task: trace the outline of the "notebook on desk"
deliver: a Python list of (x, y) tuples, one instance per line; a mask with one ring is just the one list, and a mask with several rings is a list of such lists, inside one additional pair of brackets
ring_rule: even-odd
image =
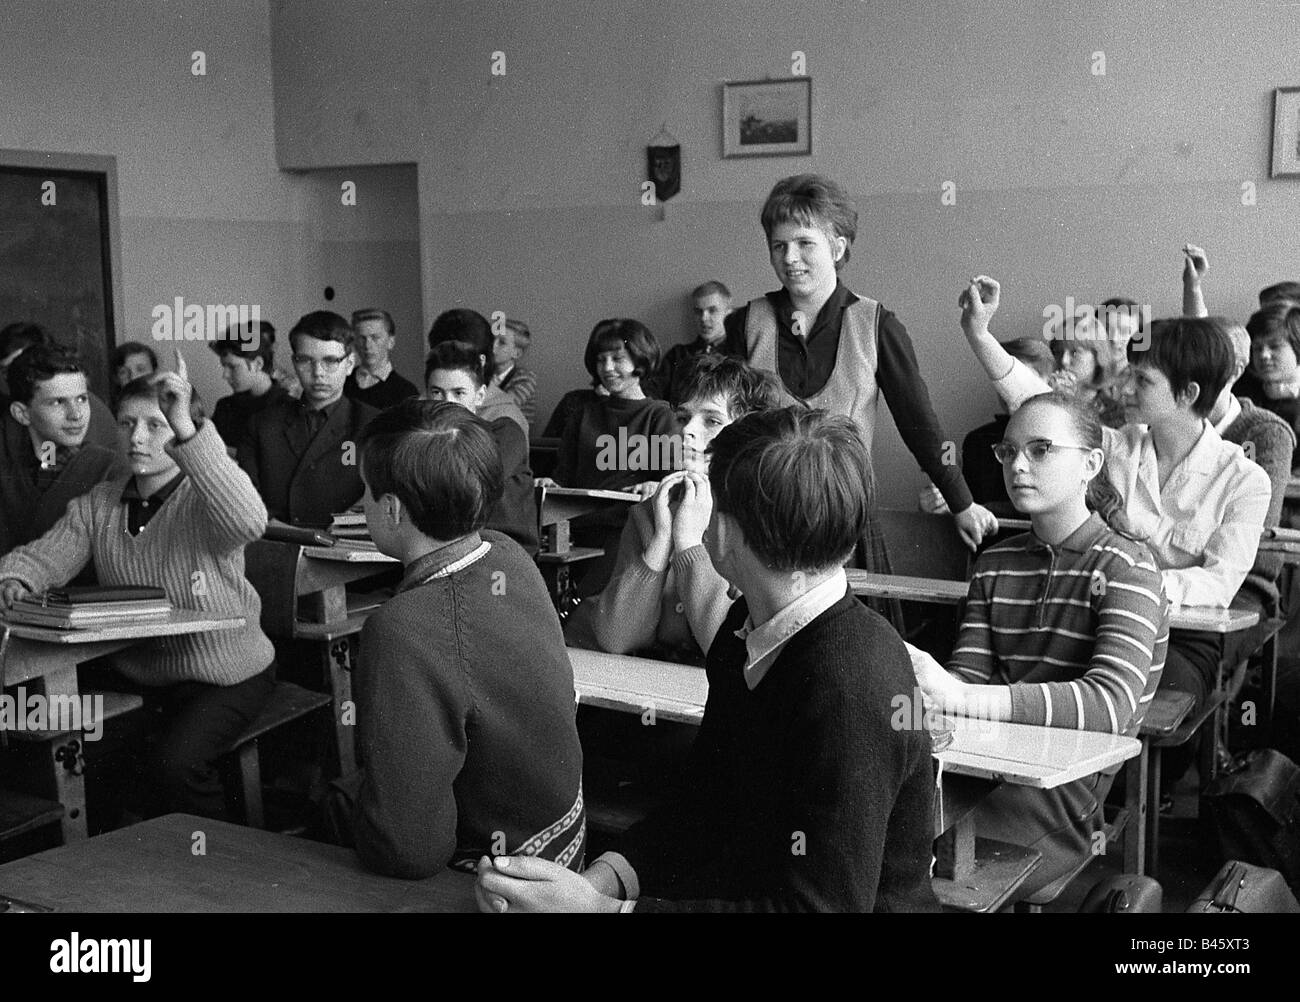
[(641, 495), (631, 492), (595, 489), (554, 487), (546, 487), (546, 497), (558, 497), (579, 498), (600, 500), (621, 501), (636, 503), (642, 500)]
[(73, 607), (117, 603), (166, 600), (166, 592), (161, 587), (128, 585), (114, 586), (69, 586), (48, 589), (44, 594), (41, 604), (46, 606)]
[(129, 601), (85, 602), (74, 605), (55, 605), (32, 599), (19, 599), (6, 611), (5, 619), (9, 622), (63, 629), (91, 629), (97, 627), (167, 619), (173, 611), (172, 603), (165, 598)]

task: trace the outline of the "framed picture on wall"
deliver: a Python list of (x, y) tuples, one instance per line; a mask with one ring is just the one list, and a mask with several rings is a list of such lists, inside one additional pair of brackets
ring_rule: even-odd
[(723, 83), (723, 157), (806, 155), (811, 154), (811, 117), (812, 83), (809, 77), (794, 77), (787, 80), (775, 80)]
[(1274, 109), (1272, 163), (1271, 177), (1300, 177), (1300, 87), (1274, 89)]

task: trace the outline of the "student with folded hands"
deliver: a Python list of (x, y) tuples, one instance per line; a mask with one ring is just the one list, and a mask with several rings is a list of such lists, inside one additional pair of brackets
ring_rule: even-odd
[(760, 372), (738, 359), (720, 355), (702, 355), (685, 363), (674, 413), (681, 435), (681, 469), (650, 485), (652, 495), (632, 508), (622, 533), (610, 581), (600, 593), (580, 605), (566, 625), (566, 640), (576, 646), (597, 648), (613, 653), (628, 653), (700, 664), (731, 604), (727, 584), (711, 564), (702, 539), (713, 504), (708, 480), (709, 445), (722, 429), (751, 412), (775, 409), (793, 402), (773, 375)]

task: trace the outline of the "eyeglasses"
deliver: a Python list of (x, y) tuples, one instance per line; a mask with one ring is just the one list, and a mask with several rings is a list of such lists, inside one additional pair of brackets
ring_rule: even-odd
[(334, 373), (349, 356), (331, 356), (318, 359), (296, 354), (292, 356), (292, 363), (297, 367), (305, 369), (314, 368), (329, 373)]
[(1046, 460), (1049, 454), (1058, 450), (1073, 450), (1091, 452), (1091, 448), (1079, 446), (1058, 444), (1046, 439), (1029, 440), (1023, 447), (1018, 447), (1011, 443), (1005, 441), (994, 444), (991, 448), (996, 459), (1005, 465), (1014, 461), (1022, 450), (1032, 463), (1040, 463)]

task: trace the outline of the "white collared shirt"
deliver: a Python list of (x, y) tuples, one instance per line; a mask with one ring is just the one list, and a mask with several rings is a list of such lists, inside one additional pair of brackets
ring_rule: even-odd
[(1230, 394), (1228, 408), (1223, 417), (1213, 426), (1215, 431), (1222, 437), (1228, 427), (1232, 425), (1242, 413), (1242, 407), (1240, 402), (1236, 396)]
[(1239, 446), (1226, 442), (1207, 421), (1195, 446), (1160, 487), (1155, 450), (1147, 426), (1126, 425), (1123, 429), (1105, 429), (1108, 474), (1125, 501), (1125, 512), (1135, 532), (1150, 547), (1161, 570), (1166, 594), (1171, 604), (1228, 607), (1252, 567), (1271, 499), (1271, 483), (1262, 469), (1247, 458)]
[(357, 384), (360, 388), (365, 389), (377, 384), (386, 380), (393, 370), (392, 362), (388, 360), (383, 367), (372, 370), (358, 366), (355, 371), (355, 376)]
[(828, 579), (805, 593), (780, 610), (770, 619), (756, 627), (750, 617), (734, 635), (745, 641), (747, 653), (744, 675), (747, 686), (751, 691), (756, 688), (790, 639), (816, 618), (843, 598), (847, 589), (847, 576), (842, 568), (838, 568)]

